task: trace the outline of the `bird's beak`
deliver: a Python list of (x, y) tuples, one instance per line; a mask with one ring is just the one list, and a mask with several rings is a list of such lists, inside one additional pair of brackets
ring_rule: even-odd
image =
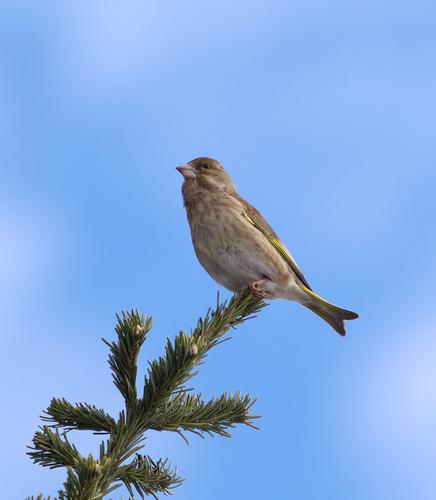
[(176, 168), (183, 176), (185, 180), (195, 178), (196, 174), (195, 170), (192, 166), (188, 164), (184, 164), (177, 167)]

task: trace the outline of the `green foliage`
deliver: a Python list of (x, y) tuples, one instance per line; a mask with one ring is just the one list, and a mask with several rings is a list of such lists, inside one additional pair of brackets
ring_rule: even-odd
[[(116, 418), (88, 403), (71, 403), (62, 398), (53, 398), (50, 405), (41, 418), (46, 424), (35, 433), (32, 446), (28, 454), (33, 462), (49, 468), (66, 467), (67, 478), (57, 498), (61, 500), (100, 500), (124, 483), (133, 499), (135, 494), (142, 498), (149, 495), (156, 498), (159, 493), (168, 494), (183, 481), (166, 459), (154, 460), (138, 453), (143, 446), (144, 433), (149, 430), (177, 432), (186, 440), (184, 433), (191, 432), (202, 437), (215, 434), (230, 438), (229, 430), (237, 424), (244, 424), (253, 427), (254, 416), (250, 413), (254, 402), (250, 396), (229, 393), (205, 402), (200, 395), (191, 394), (185, 384), (197, 373), (196, 368), (203, 363), (208, 351), (222, 342), (227, 331), (251, 318), (266, 305), (263, 300), (248, 293), (235, 294), (229, 302), (217, 303), (216, 309), (208, 311), (189, 335), (181, 331), (173, 341), (167, 339), (165, 353), (155, 361), (150, 362), (140, 398), (137, 389), (137, 369), (139, 352), (152, 326), (152, 318), (142, 316), (139, 311), (123, 312), (117, 319), (116, 331), (118, 340), (111, 342), (102, 339), (109, 348), (109, 362), (114, 383), (124, 399), (125, 407)], [(72, 430), (85, 430), (107, 435), (107, 439), (101, 442), (99, 455), (84, 457), (68, 439), (67, 433)], [(40, 495), (27, 500), (51, 500)]]

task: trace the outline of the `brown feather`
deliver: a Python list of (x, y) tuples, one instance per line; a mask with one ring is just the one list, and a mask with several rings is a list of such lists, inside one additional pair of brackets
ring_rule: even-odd
[[(233, 196), (235, 196), (243, 205), (246, 212), (249, 217), (254, 223), (255, 225), (264, 235), (270, 243), (270, 244), (274, 246), (272, 239), (275, 239), (281, 243), (281, 241), (279, 237), (266, 220), (256, 208), (237, 194)], [(312, 290), (308, 282), (305, 277), (292, 258), (290, 260), (286, 258), (286, 261), (290, 266), (292, 270), (300, 281), (310, 290)]]

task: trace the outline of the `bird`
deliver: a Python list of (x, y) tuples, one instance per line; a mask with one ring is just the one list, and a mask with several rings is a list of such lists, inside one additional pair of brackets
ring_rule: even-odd
[(298, 302), (315, 313), (323, 319), (341, 336), (346, 336), (345, 321), (359, 318), (357, 313), (339, 307), (329, 302), (314, 292), (289, 251), (263, 216), (254, 206), (241, 197), (232, 179), (220, 162), (210, 157), (199, 157), (175, 168), (183, 175), (182, 194), (189, 224), (195, 253), (201, 265), (216, 282), (233, 292), (240, 292), (247, 289), (253, 294), (267, 299), (285, 299)]

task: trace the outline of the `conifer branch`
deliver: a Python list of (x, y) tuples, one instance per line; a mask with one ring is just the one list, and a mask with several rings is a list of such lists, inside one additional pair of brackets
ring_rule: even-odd
[(59, 491), (58, 493), (61, 499), (65, 497), (65, 500), (75, 499), (100, 500), (103, 496), (108, 494), (115, 489), (120, 485), (110, 488), (106, 479), (103, 475), (101, 466), (91, 455), (87, 459), (83, 460), (74, 468), (67, 468), (67, 480), (64, 484), (64, 491)]
[[(170, 431), (177, 432), (183, 436), (183, 432), (192, 432), (203, 437), (207, 434), (230, 437), (229, 430), (237, 424), (253, 425), (254, 416), (250, 413), (254, 402), (249, 395), (227, 393), (206, 402), (198, 395), (190, 395), (185, 383), (197, 373), (196, 368), (203, 363), (208, 351), (222, 342), (227, 331), (251, 318), (267, 304), (263, 300), (248, 293), (233, 295), (232, 300), (220, 304), (218, 299), (216, 308), (207, 312), (204, 318), (200, 318), (189, 336), (181, 331), (173, 341), (167, 340), (165, 352), (159, 359), (151, 362), (143, 386), (142, 397), (138, 399), (136, 378), (139, 352), (152, 325), (152, 318), (142, 316), (139, 311), (123, 312), (117, 319), (116, 331), (117, 341), (109, 342), (103, 339), (109, 349), (109, 362), (114, 383), (124, 398), (125, 406), (116, 419), (101, 409), (87, 403), (71, 403), (62, 398), (53, 398), (42, 419), (47, 423), (34, 435), (33, 444), (28, 454), (34, 462), (49, 468), (66, 467), (67, 477), (62, 490), (58, 491), (59, 500), (91, 499), (100, 500), (124, 483), (133, 499), (134, 490), (142, 498), (147, 495), (168, 494), (183, 481), (166, 460), (153, 461), (150, 457), (137, 454), (143, 445), (144, 433), (149, 430)], [(66, 433), (72, 430), (89, 430), (99, 434), (107, 434), (108, 438), (100, 444), (99, 458), (89, 455), (86, 459), (69, 440)], [(44, 500), (40, 494), (35, 500)]]
[(66, 431), (73, 430), (90, 430), (96, 433), (109, 433), (116, 428), (116, 421), (102, 409), (97, 409), (94, 405), (90, 405), (86, 403), (81, 403), (73, 405), (63, 398), (53, 398), (50, 405), (41, 418), (45, 421), (50, 423), (51, 427), (63, 427)]
[(234, 328), (245, 321), (252, 318), (260, 309), (266, 305), (262, 299), (251, 294), (245, 292), (240, 294), (235, 294), (229, 302), (219, 303), (219, 295), (217, 306), (214, 311), (208, 310), (204, 318), (200, 318), (196, 327), (189, 337), (183, 330), (176, 336), (174, 344), (168, 338), (164, 356), (155, 361), (151, 362), (144, 385), (142, 402), (144, 414), (154, 410), (156, 403), (168, 400), (175, 392), (186, 390), (184, 384), (197, 373), (192, 370), (204, 361), (208, 351), (220, 343), (230, 328)]
[(61, 436), (58, 430), (53, 431), (47, 426), (43, 426), (40, 431), (36, 432), (33, 439), (33, 444), (32, 451), (27, 453), (34, 462), (50, 468), (67, 467), (72, 467), (78, 464), (82, 458), (76, 447), (68, 441), (67, 435)]
[(151, 495), (157, 499), (156, 493), (170, 494), (172, 489), (180, 485), (184, 481), (177, 476), (177, 471), (169, 466), (167, 460), (160, 460), (155, 464), (150, 457), (142, 456), (138, 454), (133, 462), (128, 465), (123, 467), (117, 479), (124, 483), (132, 497), (134, 496), (133, 487), (142, 499), (144, 495)]
[(122, 312), (122, 317), (117, 315), (118, 322), (115, 329), (118, 336), (118, 342), (114, 342), (110, 343), (103, 338), (103, 342), (110, 348), (109, 362), (112, 372), (114, 383), (122, 395), (128, 406), (136, 402), (136, 388), (137, 360), (140, 349), (145, 340), (147, 334), (150, 330), (152, 326), (152, 319), (149, 317), (145, 318), (138, 310), (134, 311), (133, 310), (129, 313)]
[(155, 418), (155, 423), (152, 428), (161, 431), (165, 430), (179, 432), (183, 430), (195, 433), (202, 436), (206, 433), (210, 435), (217, 434), (226, 437), (232, 437), (227, 429), (232, 428), (237, 424), (244, 424), (255, 427), (251, 421), (259, 417), (250, 415), (250, 410), (254, 402), (248, 395), (242, 396), (239, 392), (234, 395), (223, 394), (218, 399), (212, 398), (209, 402), (204, 402), (199, 395), (180, 394), (171, 399), (164, 405), (160, 406)]

